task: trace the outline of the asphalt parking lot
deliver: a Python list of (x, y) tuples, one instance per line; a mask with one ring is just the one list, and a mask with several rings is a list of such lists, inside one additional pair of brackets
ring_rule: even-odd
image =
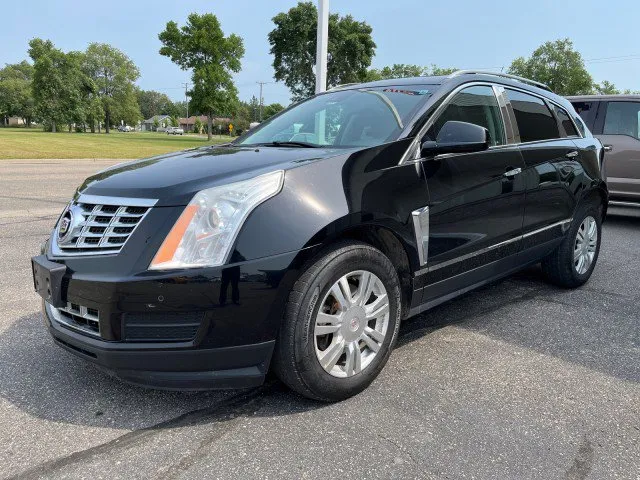
[(612, 209), (604, 229), (601, 256), (592, 280), (582, 289), (567, 292), (544, 284), (536, 267), (441, 306), (402, 325), (400, 343), (379, 379), (364, 393), (341, 404), (327, 405), (304, 400), (273, 381), (257, 390), (197, 393), (151, 391), (122, 384), (55, 346), (40, 322), (39, 299), (33, 291), (29, 263), (78, 184), (87, 176), (115, 161), (0, 161), (0, 478), (351, 478), (640, 479), (640, 211)]

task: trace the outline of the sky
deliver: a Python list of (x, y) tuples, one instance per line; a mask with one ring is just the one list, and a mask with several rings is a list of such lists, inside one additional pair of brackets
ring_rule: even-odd
[[(505, 70), (515, 57), (531, 55), (534, 49), (546, 41), (569, 37), (586, 61), (586, 66), (596, 82), (608, 80), (621, 89), (640, 90), (640, 43), (636, 42), (640, 4), (639, 0), (539, 0), (526, 2), (510, 0), (462, 0), (439, 2), (423, 0), (330, 0), (330, 10), (371, 24), (377, 48), (372, 66), (377, 68), (398, 63), (477, 69)], [(162, 91), (174, 100), (184, 99), (184, 82), (189, 82), (190, 74), (159, 54), (160, 44), (158, 34), (171, 19), (182, 25), (190, 12), (217, 14), (225, 34), (235, 33), (243, 37), (246, 51), (242, 72), (236, 75), (236, 83), (243, 101), (259, 95), (258, 82), (274, 82), (272, 63), (267, 36), (273, 25), (271, 20), (275, 15), (296, 5), (297, 0), (132, 0), (126, 1), (48, 0), (2, 1), (0, 5), (0, 65), (19, 62), (27, 57), (28, 41), (35, 37), (50, 39), (61, 50), (84, 50), (90, 42), (110, 43), (126, 53), (139, 67), (141, 75), (137, 83), (142, 89)], [(271, 83), (264, 86), (264, 103), (290, 103), (289, 91), (283, 84)]]

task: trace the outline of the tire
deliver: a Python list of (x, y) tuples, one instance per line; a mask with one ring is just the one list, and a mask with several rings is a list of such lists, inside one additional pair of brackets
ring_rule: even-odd
[[(298, 393), (311, 399), (328, 402), (340, 401), (359, 393), (369, 386), (385, 365), (397, 338), (401, 315), (401, 293), (398, 275), (391, 261), (380, 251), (366, 244), (354, 242), (342, 242), (327, 250), (304, 271), (290, 292), (274, 353), (274, 371), (281, 381)], [(346, 276), (351, 297), (345, 295), (342, 302), (337, 301), (333, 292), (346, 292), (337, 285)], [(344, 350), (332, 367), (330, 358), (335, 358), (340, 350), (340, 341), (344, 342)], [(388, 312), (373, 318), (376, 312), (383, 312), (387, 307), (383, 306), (385, 299), (388, 303)], [(327, 318), (341, 318), (340, 322), (323, 322)], [(325, 329), (337, 329), (335, 333), (323, 334)], [(346, 309), (340, 305), (350, 303), (354, 303)], [(325, 364), (321, 365), (321, 356)]]
[[(542, 263), (542, 269), (546, 280), (551, 283), (563, 288), (578, 288), (587, 282), (591, 276), (597, 262), (601, 245), (602, 233), (601, 225), (602, 221), (602, 205), (594, 202), (587, 202), (579, 205), (576, 211), (570, 228), (561, 244)], [(578, 234), (584, 235), (587, 224), (589, 218), (595, 223), (595, 232), (597, 236), (595, 242), (587, 240), (588, 247), (584, 251), (593, 253), (593, 257), (588, 265), (584, 264), (580, 266), (579, 260), (574, 260), (574, 255), (578, 255), (580, 248)]]

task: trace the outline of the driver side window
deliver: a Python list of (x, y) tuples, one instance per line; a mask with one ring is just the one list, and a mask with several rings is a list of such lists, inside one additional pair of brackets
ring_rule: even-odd
[(426, 139), (435, 141), (440, 130), (447, 121), (457, 121), (475, 124), (485, 128), (489, 131), (489, 142), (492, 147), (506, 144), (505, 137), (505, 131), (499, 106), (491, 86), (472, 86), (461, 91), (455, 95), (446, 108), (427, 132)]

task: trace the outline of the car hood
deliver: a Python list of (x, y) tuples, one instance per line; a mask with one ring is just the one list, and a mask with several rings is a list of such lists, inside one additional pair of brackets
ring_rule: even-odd
[(227, 146), (200, 148), (117, 165), (86, 179), (77, 192), (82, 194), (132, 198), (158, 199), (157, 206), (179, 206), (186, 205), (198, 191), (215, 186), (242, 180), (273, 171), (291, 169), (303, 164), (347, 153), (346, 149), (324, 148), (311, 149), (306, 148), (265, 147), (254, 148)]

